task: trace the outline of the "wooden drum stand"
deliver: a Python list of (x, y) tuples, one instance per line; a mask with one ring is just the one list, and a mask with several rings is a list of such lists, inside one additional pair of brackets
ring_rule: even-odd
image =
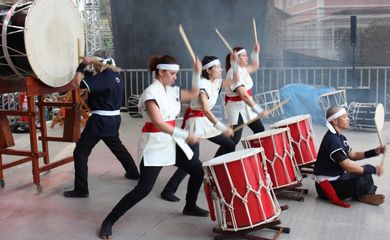
[[(36, 186), (39, 193), (43, 190), (40, 184), (40, 174), (54, 168), (73, 161), (73, 155), (54, 162), (50, 162), (48, 144), (49, 141), (65, 142), (76, 142), (80, 137), (80, 113), (78, 109), (77, 94), (77, 90), (73, 87), (71, 82), (62, 87), (51, 87), (46, 85), (34, 77), (25, 77), (25, 81), (13, 82), (9, 82), (0, 79), (0, 94), (25, 91), (26, 93), (28, 106), (27, 111), (19, 110), (0, 110), (0, 186), (4, 187), (5, 184), (4, 179), (3, 170), (21, 164), (32, 161), (32, 168), (33, 182)], [(8, 120), (7, 116), (26, 116), (28, 119), (30, 143), (30, 150), (11, 149), (15, 144)], [(67, 110), (63, 133), (63, 137), (51, 137), (47, 136), (47, 128), (45, 120), (45, 113), (44, 108), (52, 106), (66, 107)], [(64, 92), (71, 91), (72, 95), (72, 102), (44, 102), (43, 95), (58, 92)], [(22, 158), (9, 163), (3, 164), (3, 155), (21, 156)], [(40, 120), (40, 126), (41, 136), (37, 137), (37, 130), (36, 121)], [(38, 103), (38, 117), (36, 113), (35, 97), (37, 97)], [(38, 140), (40, 140), (42, 145), (42, 151), (38, 150)], [(39, 158), (43, 158), (43, 166), (40, 166)]]

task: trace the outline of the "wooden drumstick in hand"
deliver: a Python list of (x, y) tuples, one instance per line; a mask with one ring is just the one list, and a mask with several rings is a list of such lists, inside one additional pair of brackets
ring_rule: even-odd
[(215, 29), (216, 32), (219, 37), (231, 54), (232, 52), (233, 54), (233, 49), (230, 45), (218, 30), (219, 29)]
[[(258, 120), (264, 118), (260, 115), (255, 118), (238, 126), (232, 130), (235, 132), (254, 122)], [(268, 114), (270, 114), (274, 112), (286, 104), (287, 104), (290, 99), (291, 98), (288, 98), (286, 99), (270, 110), (269, 109)]]
[(187, 37), (181, 24), (179, 26), (179, 32), (187, 49), (189, 52), (194, 63), (196, 62), (196, 57), (192, 48)]
[(254, 39), (255, 43), (259, 42), (258, 41), (257, 35), (256, 22), (254, 17), (253, 20), (253, 25)]

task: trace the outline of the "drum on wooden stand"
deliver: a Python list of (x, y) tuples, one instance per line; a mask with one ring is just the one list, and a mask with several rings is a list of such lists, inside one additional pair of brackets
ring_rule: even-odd
[(289, 128), (280, 128), (258, 133), (242, 139), (241, 141), (245, 149), (246, 148), (256, 148), (263, 147), (265, 155), (264, 161), (267, 167), (267, 171), (270, 176), (272, 183), (272, 187), (274, 190), (297, 184), (302, 178), (301, 174), (293, 157), (293, 149), (291, 145)]
[(308, 165), (314, 164), (317, 158), (316, 144), (313, 133), (311, 121), (311, 117), (308, 113), (307, 115), (301, 115), (288, 118), (277, 122), (271, 125), (271, 128), (282, 128), (287, 127), (290, 129), (292, 146), (295, 154), (294, 156), (298, 166), (300, 167)]
[(203, 163), (203, 167), (206, 173), (205, 188), (212, 219), (216, 216), (220, 226), (223, 231), (235, 231), (253, 228), (276, 219), (280, 213), (281, 209), (270, 186), (270, 182), (268, 174), (264, 170), (263, 161), (264, 155), (262, 147), (254, 149), (245, 149), (223, 155)]
[(79, 63), (78, 55), (84, 53), (84, 34), (83, 25), (78, 11), (71, 0), (40, 0), (30, 1), (18, 0), (13, 4), (3, 0), (0, 4), (1, 36), (0, 61), (0, 79), (7, 81), (18, 81), (23, 80), (25, 76), (33, 76), (45, 84), (51, 87), (60, 87), (65, 85), (70, 82)]

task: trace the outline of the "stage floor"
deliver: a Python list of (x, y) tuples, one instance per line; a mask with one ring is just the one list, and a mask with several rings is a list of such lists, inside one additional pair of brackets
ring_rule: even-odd
[[(39, 193), (32, 183), (31, 164), (27, 163), (5, 170), (5, 187), (0, 190), (0, 239), (26, 240), (77, 239), (97, 239), (101, 222), (121, 197), (135, 186), (136, 181), (128, 180), (123, 177), (124, 172), (119, 163), (105, 145), (101, 141), (93, 151), (89, 160), (89, 178), (90, 196), (86, 199), (69, 199), (63, 197), (62, 192), (73, 188), (74, 169), (72, 162), (40, 175), (43, 192)], [(289, 209), (280, 213), (279, 218), (284, 226), (291, 228), (290, 234), (282, 233), (279, 239), (311, 240), (316, 239), (346, 240), (351, 239), (386, 239), (390, 234), (390, 169), (389, 156), (384, 162), (387, 169), (382, 177), (373, 176), (379, 192), (386, 195), (387, 199), (381, 206), (373, 206), (357, 202), (351, 202), (352, 208), (342, 208), (318, 199), (314, 187), (314, 182), (310, 177), (303, 179), (303, 187), (309, 190), (303, 202), (291, 200), (279, 200), (280, 205), (288, 204)], [(159, 194), (176, 167), (166, 167), (162, 170), (151, 194), (123, 216), (113, 228), (113, 239), (149, 240), (160, 239), (212, 239), (215, 235), (211, 230), (218, 225), (207, 218), (184, 216), (181, 212), (184, 206), (186, 181), (181, 185), (177, 194), (182, 200), (176, 204), (162, 200)], [(137, 155), (137, 142), (142, 124), (142, 119), (131, 118), (127, 113), (122, 113), (122, 125), (120, 131), (121, 139), (135, 159)], [(350, 131), (344, 132), (354, 150), (367, 150), (378, 146), (378, 135), (374, 132)], [(64, 143), (50, 143), (50, 156), (52, 160), (63, 158), (72, 154), (74, 144)], [(207, 141), (201, 143), (201, 161), (207, 161), (214, 155), (217, 145)], [(29, 139), (27, 134), (14, 134), (18, 148), (29, 148)], [(325, 126), (313, 125), (314, 133), (319, 144), (326, 130)], [(390, 141), (390, 123), (386, 122), (381, 136), (385, 143)], [(254, 236), (271, 237), (275, 231), (267, 230), (254, 232)], [(198, 202), (201, 207), (207, 208), (206, 198), (202, 188)], [(358, 162), (362, 164), (369, 162), (375, 164), (380, 163), (380, 157)], [(54, 129), (49, 129), (51, 135), (59, 134), (63, 129), (57, 125)], [(251, 135), (250, 130), (245, 129), (243, 136)], [(12, 159), (5, 158), (4, 163)], [(269, 130), (269, 123), (265, 126)], [(238, 144), (238, 149), (243, 147)]]

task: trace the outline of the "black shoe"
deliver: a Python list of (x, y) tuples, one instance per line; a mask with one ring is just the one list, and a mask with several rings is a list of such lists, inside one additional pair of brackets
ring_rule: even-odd
[(103, 222), (99, 233), (99, 237), (102, 239), (111, 239), (112, 237), (112, 225), (106, 222)]
[(183, 210), (183, 214), (186, 215), (190, 216), (207, 217), (209, 215), (209, 211), (203, 209), (195, 205), (196, 206), (190, 206), (192, 207), (185, 206)]
[(139, 174), (133, 175), (135, 174), (130, 174), (126, 173), (124, 174), (125, 178), (133, 180), (138, 180), (139, 178)]
[(164, 192), (165, 191), (161, 192), (161, 198), (167, 201), (173, 202), (177, 202), (180, 201), (180, 197), (179, 199), (174, 193)]
[(79, 192), (74, 190), (72, 191), (67, 191), (63, 192), (64, 197), (71, 198), (85, 198), (89, 197), (89, 193), (87, 192)]

